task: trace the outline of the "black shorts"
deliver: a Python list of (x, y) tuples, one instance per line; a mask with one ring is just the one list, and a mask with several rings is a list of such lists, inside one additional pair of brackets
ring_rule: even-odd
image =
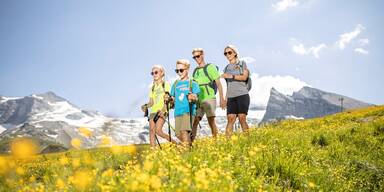
[(227, 105), (227, 115), (230, 114), (245, 114), (247, 115), (250, 103), (250, 99), (249, 94), (245, 94), (247, 95), (243, 95), (236, 97), (232, 98), (228, 98)]

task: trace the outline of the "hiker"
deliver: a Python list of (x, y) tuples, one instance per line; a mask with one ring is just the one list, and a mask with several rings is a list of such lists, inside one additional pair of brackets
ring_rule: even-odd
[(233, 127), (235, 123), (237, 118), (238, 118), (242, 128), (243, 132), (247, 132), (249, 128), (246, 119), (250, 103), (250, 98), (248, 93), (248, 89), (246, 81), (249, 76), (249, 71), (245, 62), (239, 60), (239, 52), (237, 48), (233, 45), (227, 45), (224, 50), (224, 54), (227, 59), (229, 63), (225, 68), (224, 73), (220, 76), (225, 79), (227, 83), (227, 89), (226, 94), (227, 102), (227, 117), (226, 136), (230, 136), (233, 131)]
[[(170, 91), (170, 84), (164, 80), (165, 76), (165, 72), (164, 68), (160, 65), (153, 65), (151, 74), (153, 77), (153, 82), (149, 92), (149, 102), (141, 107), (144, 112), (150, 108), (149, 123), (149, 138), (151, 147), (156, 148), (155, 137), (158, 143), (156, 135), (157, 135), (165, 139), (169, 140), (170, 136), (164, 133), (162, 129), (165, 122), (165, 119), (168, 114), (166, 114), (166, 107), (164, 104), (164, 97), (165, 93)], [(175, 141), (171, 139), (171, 142), (175, 143)]]
[(184, 146), (190, 146), (191, 144), (190, 136), (192, 129), (192, 120), (194, 119), (196, 112), (196, 105), (195, 103), (198, 99), (198, 95), (200, 91), (198, 84), (191, 79), (188, 74), (190, 67), (190, 62), (185, 59), (181, 59), (176, 62), (176, 67), (175, 72), (179, 75), (179, 79), (175, 81), (171, 88), (170, 98), (165, 99), (170, 100), (174, 102), (175, 129), (176, 136), (177, 136)]
[(198, 102), (198, 107), (196, 116), (193, 123), (192, 132), (192, 142), (196, 138), (197, 132), (197, 128), (205, 113), (208, 121), (213, 137), (216, 137), (218, 133), (218, 129), (215, 122), (216, 100), (216, 92), (219, 92), (220, 103), (220, 107), (224, 109), (225, 107), (225, 100), (223, 96), (223, 92), (222, 87), (220, 80), (220, 75), (216, 66), (216, 65), (210, 63), (206, 63), (204, 59), (204, 50), (201, 48), (196, 48), (192, 50), (193, 58), (198, 65), (195, 69), (192, 76), (195, 81), (199, 84), (200, 92)]

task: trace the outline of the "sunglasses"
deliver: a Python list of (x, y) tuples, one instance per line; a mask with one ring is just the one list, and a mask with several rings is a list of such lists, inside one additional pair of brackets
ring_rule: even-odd
[(232, 55), (233, 52), (231, 51), (227, 51), (229, 52), (224, 52), (224, 54), (225, 56), (230, 55)]
[(154, 75), (156, 75), (160, 72), (157, 71), (153, 71), (155, 72), (151, 72), (152, 77)]
[(201, 57), (201, 55), (196, 55), (192, 57), (192, 58), (196, 60), (196, 59)]
[(187, 69), (175, 69), (175, 72), (178, 73), (180, 73), (178, 72), (182, 73)]

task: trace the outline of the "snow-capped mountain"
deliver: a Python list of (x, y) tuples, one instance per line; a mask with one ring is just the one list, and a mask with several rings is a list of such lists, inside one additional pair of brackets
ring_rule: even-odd
[[(80, 138), (82, 142), (82, 147), (94, 147), (98, 145), (101, 137), (110, 137), (114, 144), (119, 145), (133, 143), (146, 143), (146, 137), (140, 137), (140, 135), (147, 135), (147, 123), (144, 118), (127, 120), (121, 119), (109, 118), (98, 112), (92, 111), (82, 110), (77, 107), (66, 100), (56, 95), (52, 92), (48, 92), (43, 94), (38, 94), (19, 98), (1, 97), (0, 104), (0, 128), (2, 132), (0, 136), (1, 140), (6, 139), (10, 139), (14, 137), (27, 136), (33, 137), (42, 141), (44, 146), (52, 143), (59, 144), (66, 148), (70, 148), (72, 138)], [(85, 128), (93, 133), (91, 137), (85, 137), (79, 130), (79, 128)]]
[(340, 110), (359, 108), (370, 106), (371, 104), (366, 103), (341, 95), (327, 92), (317, 89), (305, 86), (298, 91), (293, 93), (292, 96), (285, 95), (273, 88), (271, 90), (266, 112), (261, 122), (266, 122), (275, 120), (286, 119), (304, 119), (318, 117), (336, 113), (342, 111)]
[[(42, 150), (49, 151), (53, 144), (56, 151), (57, 145), (62, 149), (66, 149), (71, 148), (71, 143), (72, 139), (77, 138), (81, 140), (83, 148), (89, 148), (98, 146), (101, 142), (101, 138), (106, 137), (110, 138), (113, 145), (140, 144), (149, 142), (148, 135), (148, 122), (146, 118), (112, 118), (95, 111), (83, 110), (70, 103), (70, 102), (52, 92), (40, 94), (34, 94), (30, 96), (22, 97), (0, 97), (0, 140), (9, 140), (15, 137), (25, 136), (32, 137), (39, 140)], [(227, 121), (225, 111), (217, 108), (217, 115), (216, 122), (221, 132), (224, 132)], [(256, 125), (260, 120), (265, 110), (255, 109), (257, 110), (250, 110), (248, 122), (252, 125)], [(212, 135), (205, 117), (204, 118), (198, 131), (198, 137), (202, 137)], [(92, 132), (91, 137), (84, 136), (81, 130), (83, 127)], [(0, 151), (6, 152), (8, 149), (0, 146)], [(167, 122), (163, 128), (165, 132), (168, 127)], [(172, 126), (174, 125), (173, 117), (170, 121)], [(161, 143), (166, 141), (160, 138)]]

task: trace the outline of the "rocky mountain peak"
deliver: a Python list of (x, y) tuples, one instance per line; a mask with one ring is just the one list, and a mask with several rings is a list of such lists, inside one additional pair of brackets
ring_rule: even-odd
[(32, 95), (33, 96), (40, 98), (41, 98), (46, 101), (49, 102), (57, 102), (66, 101), (65, 99), (57, 95), (53, 92), (52, 91), (48, 91), (48, 92), (40, 94)]
[(267, 109), (262, 121), (263, 122), (271, 121), (280, 119), (284, 119), (288, 117), (303, 118), (310, 118), (319, 117), (339, 112), (346, 109), (351, 109), (365, 107), (372, 105), (341, 95), (333, 93), (327, 92), (314, 88), (305, 86), (298, 91), (293, 93), (292, 96), (284, 95), (272, 87), (271, 94), (268, 102)]

